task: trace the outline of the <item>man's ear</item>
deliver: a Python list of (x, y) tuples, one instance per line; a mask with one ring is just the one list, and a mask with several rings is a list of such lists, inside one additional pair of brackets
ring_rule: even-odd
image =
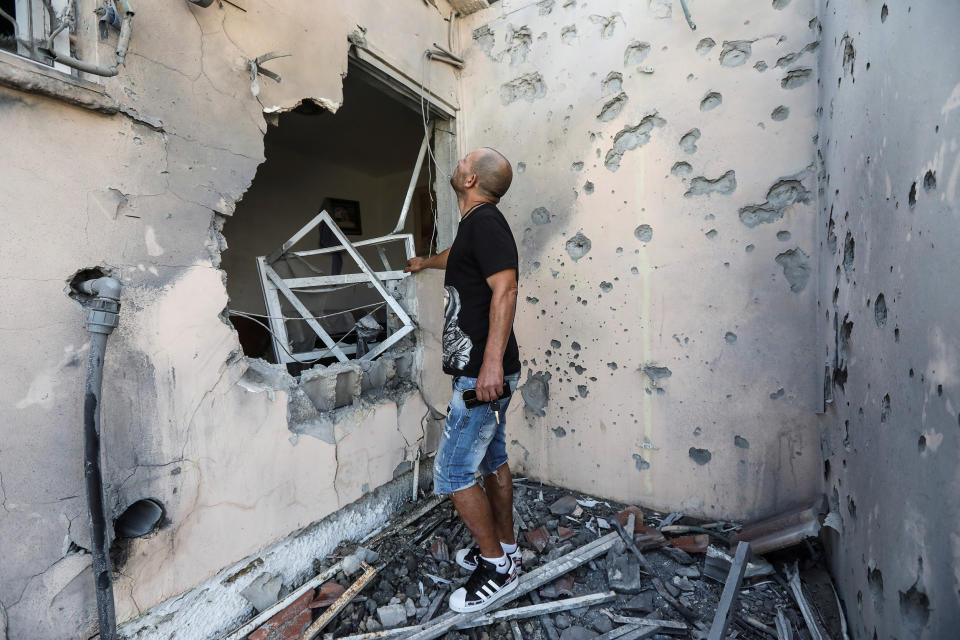
[(464, 188), (470, 188), (476, 185), (478, 179), (476, 174), (468, 174), (464, 181)]

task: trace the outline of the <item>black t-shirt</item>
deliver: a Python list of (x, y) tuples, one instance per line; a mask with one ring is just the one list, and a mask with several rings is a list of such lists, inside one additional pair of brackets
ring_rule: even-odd
[[(486, 281), (487, 277), (507, 269), (518, 269), (518, 250), (509, 225), (499, 210), (493, 204), (483, 204), (472, 211), (461, 223), (447, 259), (445, 281), (446, 298), (445, 321), (442, 341), (444, 373), (456, 376), (479, 377), (488, 335), (492, 291)], [(503, 358), (503, 374), (517, 373), (521, 368), (517, 343), (512, 327)]]

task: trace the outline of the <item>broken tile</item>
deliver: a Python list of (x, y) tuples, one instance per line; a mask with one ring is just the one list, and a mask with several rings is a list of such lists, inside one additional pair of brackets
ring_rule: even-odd
[(579, 506), (576, 500), (573, 496), (568, 495), (562, 497), (549, 506), (552, 514), (560, 516), (561, 515), (568, 515), (574, 512)]
[(318, 608), (327, 607), (338, 599), (345, 591), (345, 587), (335, 582), (326, 582), (317, 591), (316, 598), (309, 604), (310, 608)]
[(449, 548), (445, 541), (438, 536), (431, 545), (430, 548), (430, 552), (434, 559), (440, 562), (446, 562), (450, 560)]
[(665, 536), (656, 528), (648, 526), (638, 526), (635, 533), (634, 540), (640, 550), (643, 550), (661, 547), (666, 541)]
[(297, 638), (311, 621), (312, 613), (309, 608), (309, 604), (314, 596), (314, 590), (310, 589), (248, 636), (249, 640), (278, 640), (289, 637)]
[(540, 589), (540, 595), (546, 598), (569, 597), (573, 597), (577, 594), (574, 591), (575, 577), (572, 573), (561, 577), (544, 587)]
[(670, 539), (667, 543), (671, 546), (682, 550), (688, 553), (705, 553), (709, 543), (709, 536), (705, 534), (682, 536)]
[(576, 532), (566, 527), (562, 526), (558, 526), (557, 531), (557, 536), (560, 541), (563, 541), (574, 536)]
[(642, 510), (636, 506), (630, 505), (615, 515), (614, 517), (622, 526), (626, 527), (628, 523), (628, 518), (632, 512), (635, 516), (635, 528), (638, 529), (644, 524), (644, 516)]
[(525, 531), (524, 534), (526, 541), (538, 552), (543, 552), (548, 543), (550, 535), (545, 527), (540, 527), (530, 531)]

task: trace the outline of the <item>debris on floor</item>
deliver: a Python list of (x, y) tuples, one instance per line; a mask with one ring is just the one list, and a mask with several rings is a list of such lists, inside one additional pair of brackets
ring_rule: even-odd
[[(822, 514), (818, 506), (792, 511), (759, 523), (700, 522), (679, 513), (665, 514), (599, 499), (525, 479), (514, 480), (515, 516), (524, 563), (518, 587), (483, 610), (465, 615), (449, 612), (448, 596), (470, 577), (454, 560), (456, 550), (472, 545), (472, 538), (448, 500), (434, 497), (414, 503), (394, 516), (394, 523), (359, 543), (344, 541), (332, 554), (314, 563), (318, 576), (280, 600), (227, 638), (265, 640), (371, 640), (375, 638), (469, 640), (525, 639), (552, 640), (663, 638), (726, 639), (808, 638), (845, 639), (846, 626), (815, 537)], [(751, 540), (760, 540), (762, 549), (772, 549), (766, 559), (753, 549)]]

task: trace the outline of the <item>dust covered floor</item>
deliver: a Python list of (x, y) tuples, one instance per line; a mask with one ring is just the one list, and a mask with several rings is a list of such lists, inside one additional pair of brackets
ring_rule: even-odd
[[(470, 574), (455, 563), (456, 550), (472, 545), (472, 539), (449, 500), (421, 499), (395, 514), (389, 526), (360, 544), (346, 541), (315, 566), (316, 572), (335, 571), (313, 596), (312, 615), (302, 615), (311, 598), (298, 598), (300, 611), (287, 611), (286, 619), (295, 625), (266, 625), (248, 637), (263, 640), (278, 638), (390, 638), (433, 637), (454, 640), (526, 639), (573, 640), (596, 638), (705, 638), (715, 616), (729, 568), (726, 539), (740, 528), (735, 522), (704, 523), (676, 514), (664, 514), (612, 502), (518, 478), (514, 487), (516, 525), (523, 554), (523, 574), (530, 577), (551, 563), (604, 543), (602, 552), (571, 570), (555, 570), (556, 576), (510, 602), (494, 602), (480, 614), (503, 612), (540, 603), (561, 603), (548, 615), (489, 621), (466, 629), (472, 622), (458, 617), (457, 628), (429, 631), (452, 617), (447, 602), (450, 593), (466, 581)], [(819, 543), (815, 537), (767, 556), (750, 559), (725, 638), (755, 639), (786, 637), (810, 638), (807, 625), (787, 582), (785, 569), (797, 561), (818, 630), (824, 637), (843, 638), (833, 587), (823, 567)], [(669, 596), (688, 610), (686, 618), (654, 588), (653, 580), (616, 531), (615, 519), (627, 527), (632, 512), (635, 525), (633, 539)], [(322, 629), (304, 633), (310, 617), (319, 618), (328, 606), (338, 611)], [(597, 593), (595, 602), (568, 607), (562, 601)], [(376, 573), (349, 602), (350, 586)], [(639, 617), (664, 621), (677, 628), (632, 622)]]

